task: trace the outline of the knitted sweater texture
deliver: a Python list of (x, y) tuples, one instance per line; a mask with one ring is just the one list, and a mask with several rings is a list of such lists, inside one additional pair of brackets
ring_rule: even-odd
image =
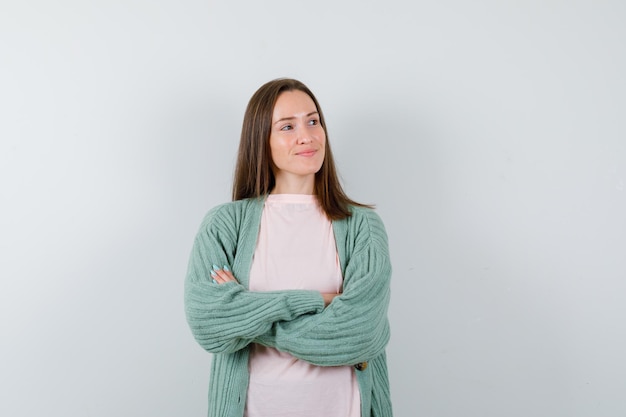
[[(234, 201), (214, 208), (206, 215), (194, 242), (185, 283), (185, 310), (188, 323), (195, 338), (204, 349), (213, 354), (209, 387), (209, 417), (243, 417), (249, 376), (248, 369), (249, 344), (256, 343), (275, 348), (318, 366), (341, 366), (368, 363), (355, 371), (360, 388), (362, 417), (392, 417), (385, 349), (390, 337), (387, 315), (390, 294), (389, 285), (391, 270), (386, 232), (378, 215), (372, 209), (353, 207), (350, 218), (332, 222), (340, 264), (344, 279), (343, 291), (326, 309), (320, 292), (305, 290), (289, 290), (266, 292), (248, 292), (249, 275), (259, 230), (264, 198)], [(210, 275), (213, 265), (228, 265), (239, 283), (214, 284)]]

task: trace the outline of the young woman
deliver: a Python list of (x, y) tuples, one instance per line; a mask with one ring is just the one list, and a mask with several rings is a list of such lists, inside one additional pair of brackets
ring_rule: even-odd
[(264, 84), (252, 97), (245, 112), (233, 187), (233, 201), (212, 209), (206, 216), (195, 239), (185, 284), (185, 306), (188, 323), (198, 343), (213, 355), (209, 388), (209, 417), (276, 417), (280, 416), (369, 417), (388, 417), (392, 415), (385, 350), (390, 335), (387, 315), (391, 270), (386, 233), (382, 222), (372, 209), (349, 199), (339, 183), (320, 106), (311, 91), (301, 82), (291, 79), (277, 79)]

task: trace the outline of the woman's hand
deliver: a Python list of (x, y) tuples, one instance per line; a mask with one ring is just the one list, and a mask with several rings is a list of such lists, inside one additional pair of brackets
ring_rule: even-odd
[(223, 284), (229, 282), (234, 282), (238, 283), (237, 279), (234, 276), (230, 270), (227, 266), (220, 268), (214, 264), (211, 271), (211, 275), (215, 283), (219, 284)]
[(332, 301), (335, 297), (341, 295), (341, 293), (323, 293), (321, 294), (324, 300), (325, 307), (327, 307)]

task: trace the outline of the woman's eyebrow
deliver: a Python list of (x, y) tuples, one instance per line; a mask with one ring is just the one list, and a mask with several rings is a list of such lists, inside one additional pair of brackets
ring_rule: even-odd
[[(285, 117), (280, 119), (275, 122), (273, 122), (273, 124), (277, 124), (281, 122), (296, 119), (296, 117), (295, 116), (291, 116), (289, 117)], [(309, 117), (316, 114), (320, 114), (319, 113), (317, 110), (307, 114), (306, 117)]]

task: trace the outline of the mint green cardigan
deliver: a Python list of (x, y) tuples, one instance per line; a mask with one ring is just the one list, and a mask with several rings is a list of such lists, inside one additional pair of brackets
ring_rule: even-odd
[[(305, 290), (290, 290), (267, 292), (248, 292), (249, 275), (259, 229), (264, 198), (234, 201), (214, 208), (205, 216), (194, 242), (185, 283), (185, 310), (188, 323), (195, 338), (204, 349), (213, 354), (209, 387), (209, 417), (243, 417), (249, 376), (248, 369), (249, 344), (256, 343), (275, 348), (318, 366), (333, 366), (354, 365), (360, 390), (362, 417), (392, 417), (385, 350), (390, 336), (387, 314), (390, 294), (389, 284), (391, 271), (386, 232), (378, 215), (369, 208), (352, 207), (352, 217), (332, 222), (344, 283), (343, 291), (326, 309), (320, 292)], [(220, 266), (229, 265), (239, 283), (214, 284), (209, 272), (214, 264)]]

